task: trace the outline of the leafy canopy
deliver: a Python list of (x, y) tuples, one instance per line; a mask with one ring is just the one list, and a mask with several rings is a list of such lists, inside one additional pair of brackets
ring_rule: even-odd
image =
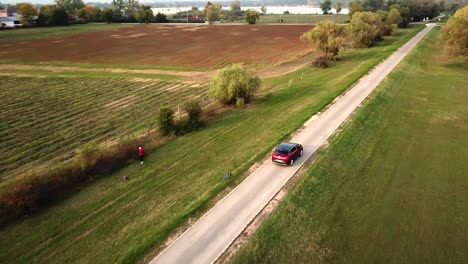
[(465, 57), (466, 60), (468, 60), (468, 6), (463, 7), (465, 8), (460, 9), (449, 19), (447, 24), (442, 30), (442, 43), (444, 51), (447, 55), (452, 57), (461, 56)]
[(313, 29), (305, 33), (301, 37), (301, 39), (306, 40), (309, 44), (311, 46), (323, 52), (324, 57), (335, 57), (344, 46), (345, 40), (345, 32), (344, 27), (337, 24), (335, 21), (326, 20), (322, 21)]
[(246, 104), (261, 85), (261, 80), (254, 72), (246, 69), (240, 64), (233, 64), (223, 69), (219, 70), (217, 74), (211, 82), (209, 90), (209, 96), (214, 99), (224, 104), (234, 104), (238, 98), (242, 98)]
[(258, 12), (257, 12), (253, 10), (248, 10), (245, 15), (245, 20), (246, 20), (248, 24), (255, 24), (258, 19), (259, 19), (259, 15)]

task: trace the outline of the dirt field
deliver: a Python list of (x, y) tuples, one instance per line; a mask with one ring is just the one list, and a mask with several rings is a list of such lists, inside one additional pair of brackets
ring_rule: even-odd
[(314, 28), (310, 25), (253, 26), (239, 25), (221, 25), (217, 26), (199, 25), (151, 25), (82, 34), (66, 37), (39, 40), (14, 44), (0, 45), (0, 59), (13, 59), (17, 61), (29, 61), (52, 62), (105, 64), (138, 65), (151, 65), (196, 68), (217, 68), (233, 62), (242, 62), (254, 67), (262, 67), (280, 64), (302, 56), (312, 50), (305, 43), (299, 40), (299, 36), (304, 32)]

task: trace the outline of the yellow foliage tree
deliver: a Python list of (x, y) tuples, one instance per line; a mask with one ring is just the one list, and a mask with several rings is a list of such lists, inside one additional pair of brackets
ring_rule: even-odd
[(463, 8), (458, 10), (453, 17), (450, 18), (447, 24), (442, 31), (442, 43), (444, 51), (447, 55), (452, 57), (461, 56), (465, 57), (465, 60), (468, 61), (468, 5)]
[(27, 3), (21, 3), (17, 11), (20, 16), (20, 20), (23, 25), (27, 25), (29, 26), (34, 24), (34, 17), (38, 15), (37, 11), (31, 4)]

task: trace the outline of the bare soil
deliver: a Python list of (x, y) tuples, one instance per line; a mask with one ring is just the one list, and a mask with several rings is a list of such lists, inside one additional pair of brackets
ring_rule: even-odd
[(312, 29), (313, 25), (282, 25), (264, 26), (228, 25), (219, 26), (175, 25), (150, 25), (122, 29), (81, 34), (55, 39), (44, 39), (10, 46), (7, 53), (0, 53), (0, 60), (7, 59), (13, 59), (19, 61), (57, 62), (103, 64), (138, 65), (151, 65), (196, 68), (214, 69), (233, 63), (244, 63), (250, 67), (261, 68), (281, 64), (295, 58), (299, 58), (310, 52), (311, 48), (298, 38), (301, 34)]

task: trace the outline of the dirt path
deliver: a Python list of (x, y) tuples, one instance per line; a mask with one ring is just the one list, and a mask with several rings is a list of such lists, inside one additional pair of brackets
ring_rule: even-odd
[(65, 72), (69, 71), (86, 72), (98, 72), (121, 73), (129, 73), (152, 74), (170, 75), (177, 76), (190, 77), (206, 73), (205, 72), (197, 71), (180, 71), (170, 70), (148, 69), (132, 69), (110, 68), (86, 68), (67, 66), (53, 66), (31, 65), (9, 64), (0, 64), (0, 70), (42, 70), (54, 72)]

